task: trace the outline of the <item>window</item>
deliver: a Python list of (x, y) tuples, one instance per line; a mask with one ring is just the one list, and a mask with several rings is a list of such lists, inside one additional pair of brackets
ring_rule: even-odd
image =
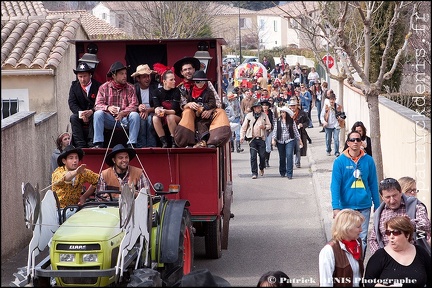
[(118, 17), (118, 28), (124, 28), (125, 26), (125, 16), (123, 14), (119, 14)]
[(17, 113), (19, 110), (19, 102), (18, 98), (14, 99), (2, 99), (1, 105), (2, 117), (1, 119), (3, 119)]
[(259, 29), (262, 30), (260, 29), (264, 29), (265, 25), (265, 23), (264, 19), (260, 19)]
[(239, 25), (241, 29), (247, 28), (245, 26), (245, 18), (240, 18), (239, 21)]
[(107, 16), (106, 13), (102, 13), (101, 18), (102, 16), (102, 20), (106, 20)]
[(274, 23), (273, 27), (274, 25), (274, 32), (278, 32), (278, 21), (275, 20)]

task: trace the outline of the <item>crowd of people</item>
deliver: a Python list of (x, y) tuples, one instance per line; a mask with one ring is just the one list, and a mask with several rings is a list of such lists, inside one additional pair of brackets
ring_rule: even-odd
[[(97, 190), (121, 189), (119, 184), (133, 182), (138, 190), (149, 185), (143, 170), (128, 164), (136, 155), (134, 148), (153, 147), (171, 148), (182, 147), (219, 147), (230, 141), (232, 152), (243, 153), (242, 143), (248, 142), (252, 179), (264, 176), (265, 168), (270, 167), (270, 153), (277, 150), (279, 175), (292, 180), (294, 167), (301, 168), (301, 157), (306, 156), (307, 144), (313, 143), (306, 130), (313, 128), (310, 109), (317, 107), (319, 123), (325, 133), (326, 154), (334, 157), (330, 189), (333, 214), (332, 239), (322, 249), (319, 255), (320, 286), (373, 286), (399, 284), (418, 286), (431, 285), (431, 225), (425, 205), (418, 199), (415, 178), (403, 177), (398, 180), (389, 177), (379, 182), (372, 153), (372, 145), (365, 126), (361, 121), (355, 122), (348, 134), (341, 152), (339, 140), (340, 129), (345, 127), (345, 117), (342, 106), (338, 104), (335, 93), (324, 84), (314, 69), (306, 76), (298, 65), (293, 69), (281, 58), (281, 64), (273, 69), (267, 60), (262, 60), (271, 77), (266, 88), (260, 86), (258, 80), (250, 87), (236, 87), (220, 96), (204, 71), (200, 70), (200, 61), (193, 57), (186, 57), (177, 61), (171, 68), (159, 63), (155, 64), (152, 71), (147, 64), (139, 65), (132, 75), (136, 81), (135, 85), (127, 82), (127, 67), (120, 62), (112, 63), (107, 75), (110, 79), (102, 84), (92, 79), (92, 70), (83, 62), (74, 71), (78, 79), (71, 84), (69, 103), (72, 114), (70, 118), (73, 133), (63, 132), (56, 140), (57, 147), (52, 156), (52, 188), (58, 195), (61, 208), (82, 203)], [(129, 132), (127, 146), (117, 145), (106, 158), (107, 168), (99, 175), (80, 164), (84, 156), (82, 148), (104, 146), (104, 130), (122, 126), (128, 127)], [(259, 280), (258, 286), (269, 286), (268, 279), (290, 279), (282, 271), (270, 271)], [(372, 231), (368, 236), (372, 206), (374, 211)], [(150, 79), (156, 73), (159, 84), (155, 86)], [(371, 254), (370, 260), (364, 265), (367, 248)], [(176, 85), (175, 75), (183, 80)], [(83, 184), (88, 184), (88, 190), (82, 190)]]

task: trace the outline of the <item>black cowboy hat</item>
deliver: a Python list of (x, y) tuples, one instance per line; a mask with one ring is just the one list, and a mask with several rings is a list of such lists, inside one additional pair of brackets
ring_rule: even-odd
[(57, 163), (59, 167), (64, 165), (62, 161), (64, 159), (66, 159), (69, 154), (76, 153), (78, 154), (79, 160), (82, 160), (84, 153), (82, 149), (80, 148), (76, 148), (72, 145), (68, 145), (58, 157), (57, 159)]
[(262, 103), (259, 101), (255, 102), (251, 107), (251, 108), (258, 107), (262, 107)]
[(174, 284), (173, 287), (232, 287), (228, 281), (221, 277), (210, 274), (212, 273), (207, 269), (200, 269), (191, 272), (188, 274), (183, 276), (181, 280)]
[(260, 102), (262, 106), (267, 105), (267, 106), (271, 106), (271, 104), (266, 98), (265, 100), (261, 100)]
[(87, 63), (83, 62), (81, 62), (77, 65), (79, 66), (75, 69), (73, 69), (74, 73), (76, 74), (80, 72), (91, 72), (89, 73), (93, 72), (93, 69), (89, 67)]
[(193, 75), (193, 76), (192, 80), (195, 81), (207, 81), (208, 79), (206, 74), (203, 70), (200, 70), (196, 71)]
[(129, 156), (129, 160), (132, 160), (136, 155), (136, 151), (132, 148), (127, 148), (125, 147), (121, 144), (117, 144), (117, 145), (113, 147), (112, 151), (108, 154), (105, 160), (105, 163), (109, 166), (111, 167), (114, 166), (114, 161), (113, 163), (112, 158), (114, 158), (117, 153), (123, 152), (127, 152)]
[(184, 78), (182, 74), (181, 73), (182, 66), (187, 63), (191, 63), (193, 67), (194, 67), (196, 71), (200, 70), (201, 64), (201, 63), (197, 58), (193, 57), (185, 57), (175, 62), (173, 66), (175, 71), (174, 71), (177, 76), (181, 78)]
[(122, 63), (118, 61), (114, 63), (113, 63), (110, 68), (107, 74), (107, 77), (112, 77), (112, 75), (116, 73), (116, 72), (120, 70), (126, 69), (129, 67), (127, 66), (126, 66)]

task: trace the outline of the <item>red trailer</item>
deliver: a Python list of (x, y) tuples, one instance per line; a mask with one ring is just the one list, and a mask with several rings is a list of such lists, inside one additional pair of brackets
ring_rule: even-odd
[[(137, 156), (131, 161), (131, 165), (144, 168), (152, 185), (158, 181), (167, 187), (171, 184), (180, 184), (180, 193), (168, 197), (188, 200), (195, 230), (195, 236), (205, 236), (206, 255), (210, 258), (221, 258), (222, 249), (227, 249), (228, 243), (229, 220), (232, 216), (230, 209), (232, 198), (232, 175), (230, 142), (223, 147), (211, 148), (136, 148)], [(213, 83), (220, 95), (222, 74), (222, 46), (227, 43), (221, 38), (206, 38), (204, 39), (109, 40), (76, 41), (76, 60), (94, 64), (95, 68), (94, 77), (101, 82), (105, 81), (110, 65), (116, 61), (121, 61), (130, 67), (128, 75), (132, 74), (140, 64), (148, 64), (151, 68), (154, 63), (161, 63), (171, 67), (177, 60), (187, 56), (194, 56), (200, 60), (209, 78)], [(107, 153), (106, 149), (84, 149), (86, 166), (97, 173), (108, 167), (104, 162), (104, 157)], [(120, 142), (113, 138), (110, 147)], [(131, 84), (133, 79), (128, 79)]]

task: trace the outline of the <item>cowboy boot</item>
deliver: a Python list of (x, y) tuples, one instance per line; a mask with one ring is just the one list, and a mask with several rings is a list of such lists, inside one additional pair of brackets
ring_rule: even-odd
[(230, 140), (231, 148), (231, 152), (234, 152), (234, 140)]
[(163, 137), (159, 137), (160, 140), (162, 144), (162, 148), (167, 148), (168, 146), (167, 140), (165, 136), (161, 136)]
[(241, 146), (240, 141), (236, 141), (237, 151), (237, 153), (243, 152), (245, 150), (241, 148)]
[(173, 136), (171, 136), (171, 138), (172, 146), (170, 147), (174, 148), (178, 148), (178, 146), (177, 146)]

